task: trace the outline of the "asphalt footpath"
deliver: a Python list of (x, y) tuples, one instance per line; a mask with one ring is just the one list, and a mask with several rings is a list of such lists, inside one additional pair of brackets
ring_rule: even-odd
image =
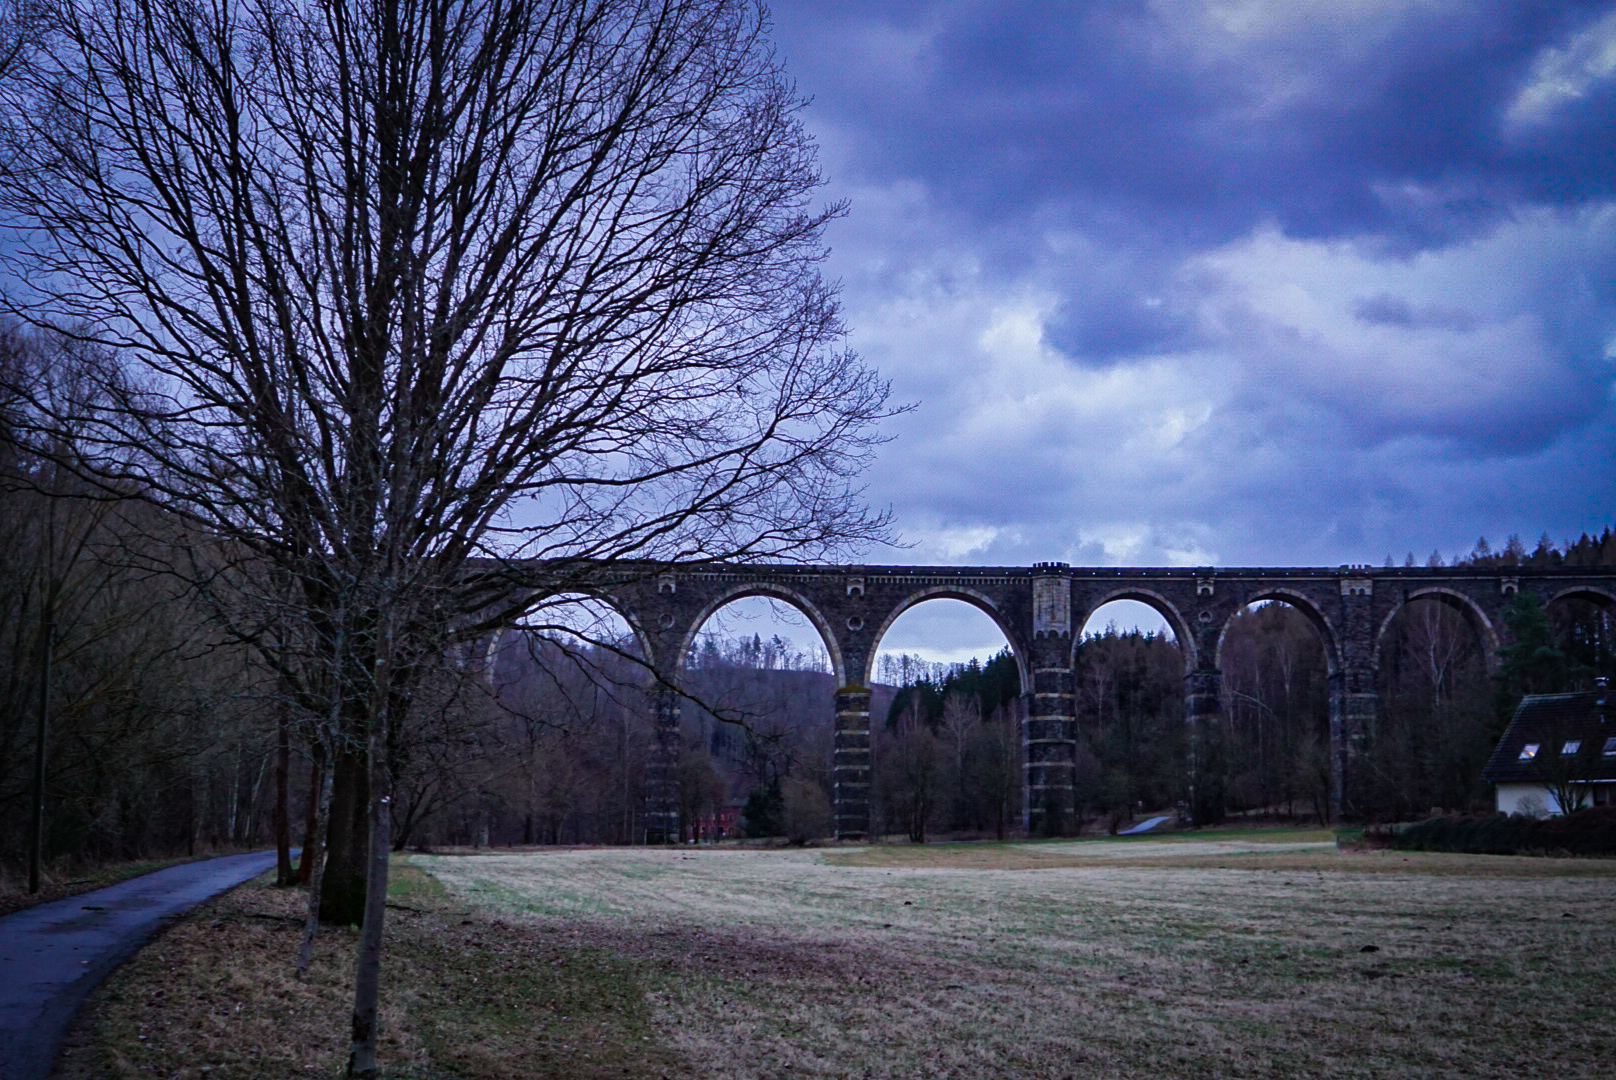
[(0, 918), (0, 1080), (47, 1080), (71, 1022), (91, 990), (165, 924), (199, 903), (274, 868), (274, 851), (220, 857), (174, 866), (95, 891), (29, 908)]

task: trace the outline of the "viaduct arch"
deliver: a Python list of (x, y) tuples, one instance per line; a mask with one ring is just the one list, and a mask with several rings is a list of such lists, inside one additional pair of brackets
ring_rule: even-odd
[[(1185, 656), (1185, 701), (1192, 814), (1198, 814), (1199, 747), (1203, 733), (1215, 730), (1223, 711), (1220, 648), (1230, 622), (1248, 603), (1279, 600), (1300, 609), (1320, 633), (1329, 667), (1333, 812), (1355, 815), (1356, 769), (1379, 712), (1376, 678), (1381, 636), (1403, 605), (1421, 598), (1437, 598), (1466, 614), (1492, 664), (1498, 647), (1509, 642), (1502, 609), (1520, 592), (1534, 593), (1543, 604), (1574, 596), (1616, 607), (1616, 568), (1528, 567), (1143, 568), (1079, 567), (1049, 561), (1026, 567), (770, 565), (706, 565), (668, 569), (610, 567), (593, 576), (588, 591), (616, 607), (636, 631), (656, 670), (656, 731), (648, 780), (648, 836), (653, 839), (677, 836), (677, 764), (681, 666), (701, 626), (720, 606), (747, 596), (772, 596), (801, 610), (821, 634), (836, 675), (833, 776), (836, 835), (845, 839), (868, 838), (870, 826), (870, 678), (881, 635), (904, 610), (935, 596), (964, 600), (989, 614), (1004, 632), (1019, 667), (1026, 706), (1023, 724), (1024, 823), (1029, 832), (1061, 832), (1073, 811), (1076, 736), (1073, 655), (1082, 628), (1096, 608), (1115, 599), (1138, 599), (1164, 615)], [(543, 565), (528, 564), (523, 587), (545, 595)]]

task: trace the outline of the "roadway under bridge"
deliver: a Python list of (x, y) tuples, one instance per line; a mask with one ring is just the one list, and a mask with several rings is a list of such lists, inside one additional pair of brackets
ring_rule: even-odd
[(1517, 593), (1534, 593), (1544, 605), (1572, 597), (1616, 607), (1616, 568), (1381, 568), (1357, 565), (1328, 568), (1151, 568), (1075, 567), (1053, 561), (1020, 567), (742, 565), (622, 575), (590, 590), (622, 613), (666, 687), (656, 692), (656, 737), (648, 781), (648, 833), (652, 838), (677, 836), (677, 764), (681, 695), (672, 688), (703, 624), (724, 605), (750, 596), (769, 597), (797, 608), (819, 632), (835, 674), (834, 805), (837, 837), (856, 840), (869, 837), (871, 769), (870, 684), (878, 646), (888, 628), (906, 610), (933, 597), (961, 600), (985, 612), (1003, 632), (1018, 664), (1026, 706), (1023, 725), (1024, 823), (1029, 833), (1062, 832), (1073, 814), (1075, 753), (1074, 652), (1083, 627), (1096, 608), (1115, 600), (1138, 600), (1162, 614), (1183, 650), (1191, 807), (1195, 806), (1202, 740), (1217, 729), (1222, 707), (1221, 647), (1234, 615), (1256, 601), (1282, 601), (1302, 613), (1319, 633), (1329, 669), (1333, 812), (1354, 817), (1354, 769), (1378, 715), (1377, 672), (1382, 636), (1404, 604), (1429, 597), (1460, 611), (1477, 635), (1490, 666), (1508, 640), (1502, 610)]

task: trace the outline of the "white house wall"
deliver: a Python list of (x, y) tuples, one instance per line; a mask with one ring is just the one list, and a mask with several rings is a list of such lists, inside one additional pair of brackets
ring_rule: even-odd
[[(1553, 816), (1562, 812), (1559, 802), (1551, 791), (1543, 785), (1526, 783), (1500, 783), (1495, 786), (1497, 812), (1511, 814), (1520, 812), (1522, 801), (1530, 797), (1535, 797), (1543, 811)], [(1590, 794), (1584, 798), (1581, 806), (1601, 805), (1613, 801), (1612, 796), (1616, 791), (1616, 783), (1594, 783), (1587, 786)]]

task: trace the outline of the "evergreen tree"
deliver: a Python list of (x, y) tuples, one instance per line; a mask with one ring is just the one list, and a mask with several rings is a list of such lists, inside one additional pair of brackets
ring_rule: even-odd
[(766, 838), (784, 836), (784, 800), (780, 782), (777, 778), (764, 787), (752, 789), (742, 810), (743, 828), (746, 836), (750, 838)]
[(1504, 609), (1503, 618), (1514, 641), (1498, 650), (1502, 663), (1495, 677), (1498, 685), (1498, 715), (1500, 732), (1526, 694), (1558, 693), (1566, 690), (1572, 675), (1571, 664), (1565, 652), (1555, 646), (1552, 622), (1535, 594), (1519, 591)]

